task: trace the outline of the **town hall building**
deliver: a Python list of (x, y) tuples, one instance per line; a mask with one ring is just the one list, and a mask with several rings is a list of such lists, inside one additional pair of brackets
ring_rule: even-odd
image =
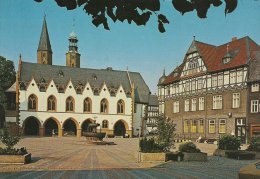
[[(52, 50), (47, 27), (46, 19), (44, 18), (41, 35), (37, 51), (37, 63), (24, 62), (20, 57), (17, 75), (16, 83), (7, 90), (7, 95), (14, 100), (16, 98), (16, 113), (7, 113), (6, 120), (18, 123), (20, 131), (25, 135), (30, 135), (49, 136), (55, 133), (59, 136), (70, 135), (82, 136), (86, 132), (90, 132), (89, 125), (95, 123), (101, 125), (98, 130), (112, 136), (137, 136), (146, 128), (143, 125), (145, 117), (145, 110), (149, 103), (150, 91), (140, 73), (136, 72), (113, 70), (110, 66), (106, 69), (93, 69), (80, 67), (80, 54), (78, 50), (78, 39), (76, 34), (72, 32), (69, 37), (69, 49), (66, 55), (66, 66), (53, 65)], [(15, 110), (14, 106), (11, 110)]]

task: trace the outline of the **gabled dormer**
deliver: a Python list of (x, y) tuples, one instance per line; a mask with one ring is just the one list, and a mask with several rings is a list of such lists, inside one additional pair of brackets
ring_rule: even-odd
[(184, 67), (182, 71), (181, 76), (182, 77), (188, 76), (203, 72), (206, 72), (207, 70), (201, 55), (200, 54), (199, 48), (197, 46), (198, 41), (193, 40), (193, 41), (188, 50), (185, 56), (184, 61)]

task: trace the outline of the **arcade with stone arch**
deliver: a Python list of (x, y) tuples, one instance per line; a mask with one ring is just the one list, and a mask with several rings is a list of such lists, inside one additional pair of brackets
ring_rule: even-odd
[[(34, 116), (30, 116), (23, 120), (21, 128), (22, 134), (25, 136), (35, 136), (44, 137), (57, 136), (61, 137), (66, 136), (72, 136), (79, 137), (84, 136), (84, 132), (94, 132), (93, 129), (89, 128), (89, 124), (91, 124), (95, 123), (95, 120), (91, 118), (87, 118), (81, 122), (79, 122), (74, 118), (69, 116), (66, 120), (62, 121), (61, 121), (54, 117), (50, 117), (46, 119), (43, 121)], [(132, 131), (129, 127), (129, 125), (126, 121), (122, 119), (118, 119), (118, 120), (111, 124), (114, 124), (109, 126), (109, 121), (107, 120), (102, 120), (99, 127), (96, 132), (98, 133), (101, 132), (105, 132), (107, 135), (120, 136), (124, 137), (127, 132), (128, 136), (132, 136)]]

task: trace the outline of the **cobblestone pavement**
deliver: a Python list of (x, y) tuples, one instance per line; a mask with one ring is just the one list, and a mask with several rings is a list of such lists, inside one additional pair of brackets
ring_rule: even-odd
[[(137, 163), (138, 139), (108, 139), (106, 140), (115, 142), (117, 145), (104, 146), (88, 144), (84, 138), (73, 138), (69, 137), (59, 138), (45, 137), (47, 138), (26, 138), (21, 140), (18, 147), (26, 146), (29, 152), (32, 153), (33, 161), (32, 163), (24, 165), (0, 165), (0, 178), (54, 178), (126, 178), (152, 178), (201, 179), (199, 178), (206, 179), (236, 179), (240, 168), (248, 164), (256, 162), (254, 160), (244, 161), (240, 161), (229, 159), (210, 156), (208, 162), (168, 162), (164, 164), (156, 163)], [(202, 151), (207, 152), (211, 155), (216, 147), (216, 145), (210, 144), (197, 144)]]

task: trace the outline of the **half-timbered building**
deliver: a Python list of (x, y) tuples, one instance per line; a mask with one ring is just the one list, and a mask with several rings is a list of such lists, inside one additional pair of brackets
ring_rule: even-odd
[(247, 113), (248, 123), (249, 135), (251, 139), (251, 137), (260, 136), (260, 51), (258, 51), (255, 56), (255, 58), (250, 61), (249, 65), (248, 90), (248, 94)]
[(245, 37), (240, 39), (234, 38), (228, 43), (218, 46), (213, 45), (193, 40), (187, 52), (181, 65), (177, 67), (167, 76), (163, 75), (159, 80), (158, 85), (158, 92), (160, 107), (160, 112), (164, 114), (175, 122), (177, 126), (177, 132), (179, 137), (196, 139), (200, 136), (206, 138), (217, 138), (224, 134), (231, 134), (241, 137), (244, 142), (246, 138), (248, 88), (247, 84), (248, 76), (248, 63), (255, 57), (255, 53), (260, 47), (250, 37)]

